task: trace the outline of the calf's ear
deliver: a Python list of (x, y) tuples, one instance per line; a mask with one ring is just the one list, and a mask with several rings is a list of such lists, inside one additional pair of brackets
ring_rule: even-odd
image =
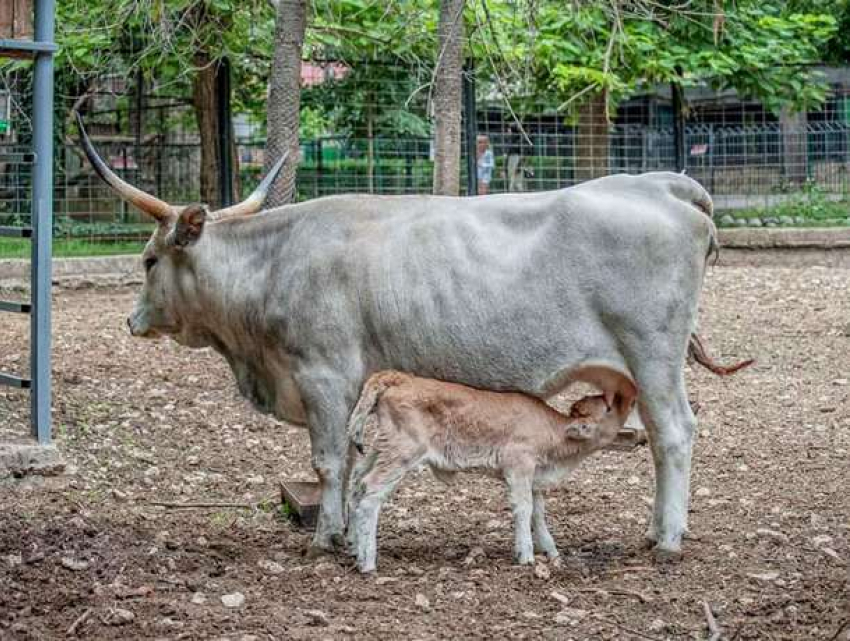
[(206, 206), (201, 204), (192, 204), (183, 208), (180, 212), (168, 237), (168, 242), (173, 246), (179, 248), (183, 248), (194, 244), (200, 237), (203, 231), (204, 225), (208, 216), (208, 210)]

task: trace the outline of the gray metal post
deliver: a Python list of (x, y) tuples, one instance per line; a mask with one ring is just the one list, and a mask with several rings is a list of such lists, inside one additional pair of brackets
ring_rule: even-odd
[(467, 156), (467, 196), (476, 196), (478, 192), (477, 179), (477, 108), (476, 104), (474, 70), (472, 63), (468, 61), (463, 77), (463, 112), (465, 119), (465, 132)]
[(676, 171), (683, 171), (686, 167), (685, 130), (684, 107), (682, 93), (682, 86), (675, 82), (671, 82), (671, 92), (673, 115), (673, 120), (674, 142)]
[(216, 93), (217, 121), (219, 137), (219, 193), (220, 203), (223, 208), (233, 204), (233, 171), (231, 151), (231, 74), (229, 60), (225, 57), (219, 63), (216, 74)]
[[(51, 274), (53, 187), (53, 106), (54, 78), (53, 56), (51, 50), (36, 53), (34, 73), (33, 110), (33, 137), (36, 160), (33, 175), (32, 199), (34, 236), (32, 245), (31, 266), (32, 311), (31, 316), (31, 368), (32, 372), (31, 423), (33, 434), (41, 444), (48, 444), (51, 439)], [(35, 0), (35, 41), (42, 43), (54, 43), (54, 0)]]

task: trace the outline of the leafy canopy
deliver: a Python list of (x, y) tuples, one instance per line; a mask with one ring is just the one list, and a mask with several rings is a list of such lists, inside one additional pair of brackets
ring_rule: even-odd
[(740, 0), (724, 3), (720, 0), (700, 0), (676, 5), (625, 0), (583, 2), (570, 5), (555, 1), (530, 3), (527, 12), (516, 12), (516, 4), (508, 0), (488, 1), (486, 29), (493, 34), (491, 40), (501, 40), (505, 54), (496, 64), (498, 72), (515, 78), (514, 84), (563, 105), (581, 103), (581, 98), (604, 92), (614, 104), (650, 83), (676, 83), (686, 86), (706, 83), (716, 89), (735, 88), (740, 94), (758, 98), (773, 111), (788, 103), (801, 108), (823, 101), (826, 87), (809, 66), (819, 62), (828, 43), (837, 35), (837, 18), (813, 3), (795, 10), (782, 0)]
[[(773, 111), (788, 103), (801, 108), (823, 101), (826, 86), (810, 66), (824, 59), (847, 59), (847, 28), (839, 31), (838, 24), (850, 25), (848, 0), (693, 0), (685, 4), (638, 0), (468, 0), (465, 18), (470, 36), (468, 47), (484, 77), (491, 75), (498, 90), (517, 99), (532, 95), (537, 103), (572, 107), (603, 91), (613, 105), (649, 83), (708, 84), (716, 88), (734, 88), (744, 95), (756, 97)], [(273, 44), (275, 11), (268, 0), (59, 0), (57, 4), (58, 44), (57, 67), (69, 94), (80, 93), (89, 79), (109, 72), (129, 76), (140, 69), (161, 88), (177, 85), (185, 88), (200, 63), (228, 56), (234, 70), (235, 109), (262, 115)], [(400, 62), (431, 70), (436, 60), (439, 0), (312, 0), (304, 57), (344, 61), (359, 75), (368, 74), (362, 85), (375, 87), (397, 81), (393, 73), (365, 61)], [(350, 106), (338, 102), (348, 89), (327, 92), (312, 102), (309, 130), (338, 122), (351, 130), (358, 115), (340, 113)], [(411, 132), (422, 130), (422, 125), (387, 107), (374, 115), (383, 127), (399, 125)], [(415, 91), (412, 80), (414, 73), (399, 91)]]

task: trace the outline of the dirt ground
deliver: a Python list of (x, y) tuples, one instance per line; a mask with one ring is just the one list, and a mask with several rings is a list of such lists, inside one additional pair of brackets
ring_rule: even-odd
[[(11, 481), (0, 487), (0, 639), (67, 637), (98, 639), (254, 639), (399, 638), (708, 639), (703, 602), (710, 604), (726, 639), (844, 639), (850, 615), (847, 565), (850, 553), (850, 269), (719, 267), (711, 270), (701, 308), (701, 332), (717, 358), (756, 357), (757, 365), (728, 380), (689, 369), (690, 394), (701, 406), (692, 485), (691, 539), (679, 564), (658, 566), (641, 544), (652, 497), (652, 469), (649, 451), (606, 452), (593, 458), (549, 498), (550, 525), (565, 558), (559, 567), (539, 562), (536, 570), (512, 566), (510, 515), (500, 485), (471, 475), (448, 489), (423, 472), (408, 479), (384, 513), (378, 576), (359, 577), (344, 558), (306, 558), (309, 533), (292, 524), (277, 508), (279, 478), (311, 479), (306, 432), (257, 414), (240, 399), (223, 360), (210, 351), (190, 351), (175, 344), (131, 339), (123, 326), (134, 295), (129, 288), (58, 290), (55, 299), (55, 420), (58, 444), (74, 467), (64, 479)], [(5, 315), (0, 326), (0, 371), (21, 370), (27, 361), (25, 321)], [(0, 387), (0, 442), (26, 430), (28, 396)], [(156, 501), (241, 503), (250, 507), (175, 510), (156, 506)], [(226, 607), (221, 597), (240, 593), (245, 601), (237, 607)]]

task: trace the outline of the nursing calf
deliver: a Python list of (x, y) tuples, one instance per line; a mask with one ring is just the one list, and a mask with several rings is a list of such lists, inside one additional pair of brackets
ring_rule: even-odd
[(569, 415), (563, 415), (539, 399), (519, 393), (491, 392), (386, 370), (369, 378), (349, 421), (349, 438), (361, 452), (365, 422), (374, 414), (379, 421), (372, 449), (354, 471), (350, 501), (349, 544), (361, 572), (370, 572), (376, 569), (378, 519), (381, 506), (408, 471), (426, 463), (440, 480), (448, 480), (459, 470), (475, 470), (503, 477), (507, 485), (515, 527), (515, 560), (521, 564), (534, 563), (534, 546), (554, 559), (559, 553), (546, 525), (543, 488), (567, 474), (591, 453), (613, 442), (629, 413), (636, 394), (635, 386), (623, 376), (611, 376), (617, 385), (603, 396), (585, 397), (574, 404)]

